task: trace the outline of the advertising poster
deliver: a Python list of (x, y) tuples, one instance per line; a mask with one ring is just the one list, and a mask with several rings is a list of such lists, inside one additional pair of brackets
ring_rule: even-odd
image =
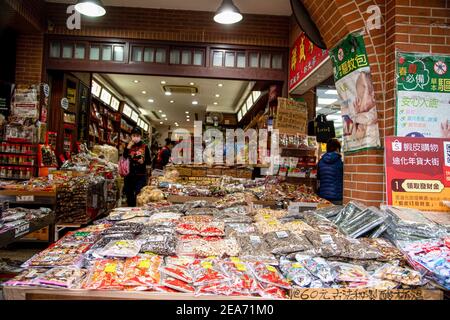
[(333, 65), (335, 82), (340, 101), (344, 127), (344, 137), (343, 151), (348, 152), (371, 148), (377, 148), (381, 146), (380, 141), (375, 94), (371, 76), (370, 67), (363, 38), (361, 35), (350, 34), (333, 49), (329, 51)]
[(295, 42), (290, 51), (289, 85), (289, 93), (293, 90), (317, 68), (329, 57), (328, 50), (320, 49), (311, 42), (304, 32), (302, 32)]
[(433, 137), (450, 138), (450, 56), (408, 53), (397, 53), (396, 62), (397, 96), (396, 136), (423, 137)]
[(450, 209), (444, 202), (450, 200), (450, 139), (436, 138), (394, 137), (385, 137), (385, 146), (386, 184), (388, 206), (389, 205), (412, 208), (425, 211), (446, 212), (450, 213)]

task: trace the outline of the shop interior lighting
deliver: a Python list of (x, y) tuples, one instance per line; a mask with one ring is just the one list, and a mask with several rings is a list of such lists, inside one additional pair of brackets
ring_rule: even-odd
[(80, 0), (76, 3), (75, 8), (75, 10), (81, 14), (91, 17), (100, 17), (105, 15), (106, 11), (101, 0)]
[(332, 89), (325, 91), (325, 94), (328, 95), (337, 95), (337, 90), (330, 90)]
[(236, 5), (234, 4), (232, 0), (223, 0), (214, 17), (214, 21), (221, 24), (233, 24), (238, 22), (242, 20), (244, 18), (243, 17)]
[(318, 100), (318, 104), (321, 105), (330, 105), (338, 101), (337, 99), (320, 98)]

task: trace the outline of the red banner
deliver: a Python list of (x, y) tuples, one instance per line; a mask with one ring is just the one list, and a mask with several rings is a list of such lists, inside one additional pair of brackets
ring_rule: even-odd
[(328, 50), (323, 50), (314, 45), (308, 38), (304, 32), (297, 39), (293, 47), (290, 51), (289, 78), (289, 91), (291, 91), (297, 87), (300, 82), (301, 82), (319, 66), (328, 56)]
[(434, 138), (392, 137), (385, 137), (385, 153), (387, 202), (390, 205), (413, 208), (425, 211), (450, 212), (450, 208), (442, 201), (446, 200), (450, 200), (450, 139)]

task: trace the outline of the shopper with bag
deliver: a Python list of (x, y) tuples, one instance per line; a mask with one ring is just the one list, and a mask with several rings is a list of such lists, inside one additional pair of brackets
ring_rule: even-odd
[[(124, 150), (123, 157), (124, 161), (120, 160), (119, 167), (125, 165), (128, 159), (129, 165), (129, 171), (124, 180), (125, 184), (124, 189), (127, 199), (127, 205), (130, 207), (135, 207), (137, 196), (143, 187), (147, 185), (148, 178), (147, 167), (151, 165), (151, 161), (149, 148), (141, 141), (142, 137), (141, 130), (138, 128), (134, 128), (131, 135), (131, 140)], [(121, 172), (126, 171), (122, 167)]]
[(154, 168), (159, 170), (163, 170), (165, 166), (169, 163), (171, 156), (171, 152), (175, 144), (170, 138), (168, 138), (164, 141), (166, 141), (166, 145), (159, 151), (155, 162)]
[(327, 152), (323, 155), (318, 164), (318, 174), (319, 188), (318, 195), (323, 198), (335, 204), (342, 204), (343, 196), (343, 163), (341, 153), (340, 155), (341, 145), (337, 139), (330, 139), (327, 144)]

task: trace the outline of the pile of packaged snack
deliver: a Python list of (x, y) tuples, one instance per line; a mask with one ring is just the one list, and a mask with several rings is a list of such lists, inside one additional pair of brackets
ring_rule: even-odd
[[(381, 211), (352, 202), (344, 206), (333, 206), (315, 211), (298, 212), (256, 208), (250, 204), (237, 201), (225, 203), (222, 199), (216, 202), (195, 201), (174, 205), (166, 201), (155, 202), (140, 208), (117, 208), (106, 218), (97, 221), (91, 226), (68, 234), (44, 251), (33, 257), (22, 266), (27, 269), (17, 277), (7, 282), (5, 286), (32, 286), (97, 290), (131, 290), (178, 293), (187, 293), (195, 295), (252, 296), (274, 299), (287, 299), (291, 288), (367, 288), (374, 289), (449, 288), (449, 259), (450, 237), (445, 233), (439, 233), (440, 226), (430, 222), (414, 226), (423, 231), (420, 239), (405, 239), (405, 231), (399, 240), (386, 230), (393, 227), (391, 212), (396, 209), (388, 206)], [(400, 226), (406, 223), (398, 214), (395, 225)]]

